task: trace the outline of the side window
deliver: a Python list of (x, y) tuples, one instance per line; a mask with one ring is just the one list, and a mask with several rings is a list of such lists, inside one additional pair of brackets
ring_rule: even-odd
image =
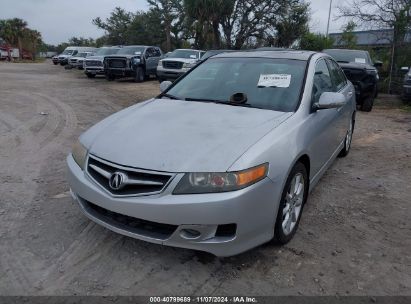
[(146, 55), (145, 56), (146, 58), (150, 58), (153, 57), (153, 53), (152, 48), (147, 48), (146, 51)]
[(320, 97), (322, 93), (327, 92), (331, 92), (333, 91), (333, 87), (330, 75), (330, 72), (326, 63), (324, 59), (322, 59), (316, 62), (315, 73), (314, 78), (312, 96), (312, 104), (319, 102)]
[(158, 48), (154, 48), (154, 57), (161, 57), (161, 52)]
[(336, 93), (346, 86), (346, 80), (345, 76), (341, 70), (341, 69), (338, 64), (331, 60), (327, 60), (330, 67), (331, 77), (333, 83), (335, 88)]

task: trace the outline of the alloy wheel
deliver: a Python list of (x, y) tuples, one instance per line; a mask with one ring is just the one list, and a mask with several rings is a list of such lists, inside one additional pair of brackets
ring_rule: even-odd
[(303, 174), (297, 173), (293, 178), (291, 182), (285, 198), (285, 206), (282, 212), (282, 224), (283, 234), (287, 235), (291, 234), (295, 227), (298, 222), (299, 216), (300, 216), (304, 198), (305, 186), (305, 182)]

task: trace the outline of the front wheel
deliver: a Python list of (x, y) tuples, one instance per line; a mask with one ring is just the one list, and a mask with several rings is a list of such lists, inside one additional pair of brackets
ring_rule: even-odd
[(140, 66), (138, 68), (137, 66), (135, 78), (135, 82), (140, 83), (144, 81), (145, 77), (144, 69)]
[(91, 73), (86, 73), (86, 76), (89, 78), (95, 78), (96, 75)]
[(308, 189), (309, 183), (307, 169), (302, 163), (298, 162), (293, 168), (287, 179), (283, 192), (276, 219), (274, 235), (274, 240), (280, 244), (286, 244), (292, 239), (298, 227), (304, 205), (308, 195)]
[(354, 130), (354, 125), (355, 123), (354, 116), (353, 116), (350, 122), (349, 128), (346, 135), (344, 142), (344, 147), (341, 151), (339, 155), (339, 157), (346, 157), (349, 153), (352, 143), (352, 138)]
[(106, 74), (106, 80), (108, 81), (112, 81), (116, 78), (111, 74)]

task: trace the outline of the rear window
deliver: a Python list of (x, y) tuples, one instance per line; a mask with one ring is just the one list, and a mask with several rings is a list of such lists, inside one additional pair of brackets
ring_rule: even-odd
[(323, 52), (329, 55), (334, 58), (334, 60), (340, 63), (354, 63), (367, 64), (371, 64), (371, 60), (367, 52), (359, 50), (324, 50)]

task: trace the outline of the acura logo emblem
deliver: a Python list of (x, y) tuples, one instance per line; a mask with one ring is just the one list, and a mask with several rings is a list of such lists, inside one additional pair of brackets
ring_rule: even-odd
[(109, 185), (112, 190), (119, 190), (123, 188), (125, 184), (126, 178), (127, 180), (127, 175), (124, 173), (120, 172), (116, 172), (112, 174), (109, 180)]

